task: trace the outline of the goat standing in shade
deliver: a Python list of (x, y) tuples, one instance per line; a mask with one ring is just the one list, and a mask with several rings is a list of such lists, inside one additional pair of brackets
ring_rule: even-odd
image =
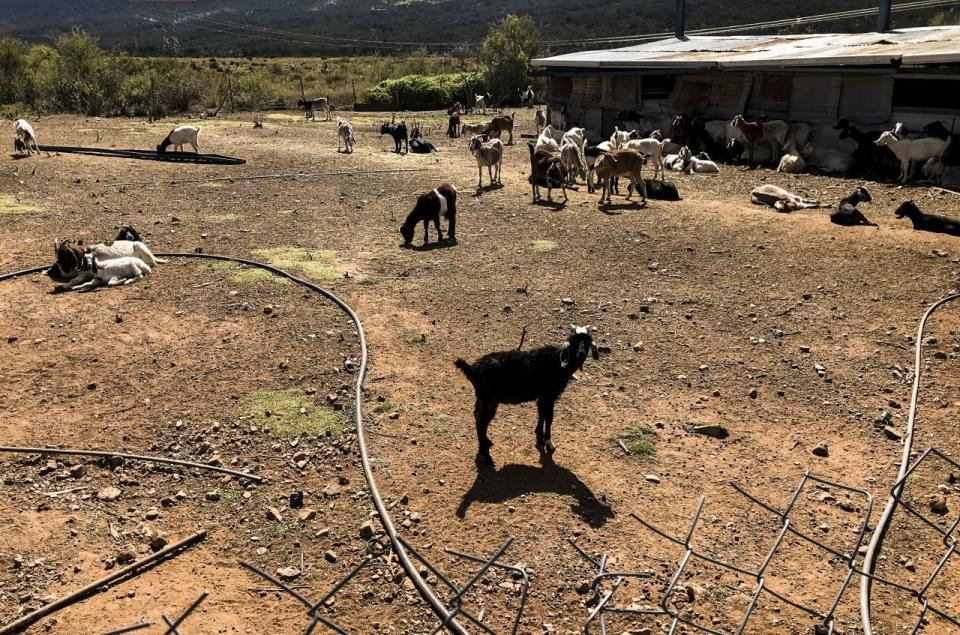
[(537, 400), (538, 420), (535, 432), (537, 448), (542, 452), (551, 453), (556, 451), (551, 436), (555, 404), (575, 372), (581, 369), (588, 355), (599, 360), (598, 350), (593, 344), (588, 328), (571, 325), (571, 332), (566, 342), (560, 346), (547, 346), (528, 351), (515, 350), (490, 353), (471, 364), (459, 358), (454, 362), (474, 387), (476, 398), (474, 413), (479, 446), (477, 459), (488, 465), (494, 464), (489, 450), (493, 445), (487, 435), (488, 426), (495, 416), (499, 403), (516, 404)]

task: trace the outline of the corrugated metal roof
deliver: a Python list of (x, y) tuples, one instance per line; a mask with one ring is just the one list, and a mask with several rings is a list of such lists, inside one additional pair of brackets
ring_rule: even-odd
[(907, 65), (922, 65), (960, 62), (960, 26), (914, 28), (880, 33), (799, 35), (721, 36), (694, 36), (681, 40), (673, 38), (628, 47), (580, 52), (533, 60), (532, 65), (547, 68), (644, 68), (648, 69), (671, 68), (696, 69), (700, 68), (743, 69), (754, 67), (787, 66), (855, 66), (900, 64)]

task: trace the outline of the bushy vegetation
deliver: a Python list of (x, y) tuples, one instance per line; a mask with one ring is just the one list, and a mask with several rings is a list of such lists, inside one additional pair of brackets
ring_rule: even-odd
[(56, 38), (52, 45), (30, 45), (16, 38), (0, 36), (0, 115), (18, 116), (30, 113), (73, 112), (94, 116), (163, 116), (215, 108), (223, 103), (224, 107), (253, 111), (270, 108), (293, 107), (300, 94), (301, 81), (307, 96), (327, 96), (338, 109), (348, 109), (373, 86), (386, 79), (415, 73), (428, 74), (459, 67), (468, 75), (473, 65), (466, 60), (430, 55), (422, 50), (398, 57), (369, 56), (342, 58), (206, 58), (202, 59), (137, 57), (102, 48), (94, 38), (81, 30)]
[(540, 36), (535, 23), (529, 16), (507, 15), (500, 21), (491, 26), (484, 40), (480, 55), (480, 60), (488, 89), (493, 95), (508, 98), (511, 102), (517, 99), (518, 91), (535, 82), (528, 77), (530, 62), (540, 48)]
[(397, 109), (413, 109), (420, 110), (444, 107), (458, 101), (465, 104), (471, 104), (473, 95), (485, 91), (484, 81), (480, 73), (476, 72), (433, 75), (409, 75), (395, 79), (387, 79), (368, 91), (368, 101), (373, 104), (388, 105)]

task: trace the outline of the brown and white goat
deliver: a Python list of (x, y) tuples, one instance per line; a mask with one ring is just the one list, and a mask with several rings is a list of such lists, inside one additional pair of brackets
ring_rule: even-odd
[(470, 142), (469, 149), (476, 159), (478, 166), (478, 191), (482, 186), (482, 171), (483, 167), (487, 167), (491, 186), (495, 184), (501, 184), (500, 174), (503, 156), (503, 142), (499, 139), (487, 140), (487, 136), (474, 136)]
[(639, 151), (631, 148), (619, 148), (600, 155), (597, 159), (594, 170), (596, 176), (603, 188), (600, 202), (601, 206), (606, 198), (607, 203), (611, 203), (612, 183), (612, 177), (625, 177), (630, 181), (632, 188), (626, 199), (631, 199), (633, 189), (642, 193), (642, 202), (646, 203), (647, 193), (646, 184), (642, 176), (642, 169), (647, 160), (647, 156)]

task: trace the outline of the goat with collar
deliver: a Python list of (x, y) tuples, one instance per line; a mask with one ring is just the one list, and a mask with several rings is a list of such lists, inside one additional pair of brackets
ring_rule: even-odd
[(515, 350), (489, 353), (471, 364), (459, 358), (454, 362), (474, 387), (476, 398), (474, 413), (479, 446), (477, 460), (487, 465), (494, 464), (489, 451), (493, 444), (487, 436), (488, 426), (495, 416), (499, 404), (517, 404), (537, 400), (538, 420), (535, 431), (537, 448), (543, 453), (554, 453), (555, 447), (551, 438), (554, 407), (575, 372), (581, 370), (588, 356), (599, 359), (599, 352), (593, 343), (588, 327), (572, 325), (567, 339), (561, 346), (547, 346), (527, 351)]

